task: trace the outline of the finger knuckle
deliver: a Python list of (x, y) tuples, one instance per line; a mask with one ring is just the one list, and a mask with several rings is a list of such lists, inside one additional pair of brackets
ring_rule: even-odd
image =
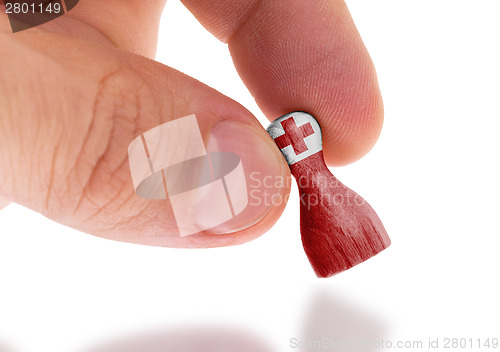
[(75, 190), (75, 201), (74, 212), (83, 212), (97, 215), (103, 212), (114, 213), (121, 207), (125, 206), (134, 192), (128, 169), (128, 145), (138, 134), (139, 125), (145, 114), (153, 114), (157, 107), (149, 88), (140, 74), (134, 70), (127, 67), (120, 68), (102, 77), (97, 87), (87, 131), (79, 147), (73, 170), (74, 175), (71, 188)]

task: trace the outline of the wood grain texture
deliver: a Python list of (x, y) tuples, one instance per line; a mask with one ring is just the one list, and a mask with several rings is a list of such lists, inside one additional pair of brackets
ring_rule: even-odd
[(370, 205), (360, 196), (337, 180), (329, 170), (324, 161), (322, 152), (319, 152), (291, 166), (291, 171), (298, 183), (300, 195), (300, 223), (303, 246), (310, 262), (315, 272), (318, 277), (329, 277), (354, 266), (370, 258), (390, 245), (390, 240), (378, 216)]

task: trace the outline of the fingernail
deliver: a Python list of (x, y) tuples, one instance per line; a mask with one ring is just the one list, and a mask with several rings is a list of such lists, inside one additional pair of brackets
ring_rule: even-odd
[(264, 129), (260, 130), (245, 124), (230, 120), (223, 120), (215, 125), (212, 130), (207, 145), (207, 150), (211, 166), (213, 187), (206, 188), (203, 195), (204, 199), (209, 201), (199, 202), (202, 206), (196, 209), (194, 218), (197, 226), (210, 234), (227, 234), (243, 230), (257, 223), (264, 218), (272, 208), (286, 203), (284, 188), (289, 186), (290, 179), (288, 169), (279, 151), (267, 134)]
[(138, 195), (147, 199), (169, 199), (180, 236), (184, 237), (202, 233), (217, 234), (228, 234), (248, 228), (263, 219), (273, 207), (286, 205), (285, 193), (291, 183), (289, 170), (280, 152), (265, 130), (230, 120), (224, 120), (216, 124), (210, 131), (209, 139), (205, 145), (202, 136), (202, 131), (194, 114), (164, 124), (148, 131), (133, 141), (129, 147), (129, 160), (134, 187)]

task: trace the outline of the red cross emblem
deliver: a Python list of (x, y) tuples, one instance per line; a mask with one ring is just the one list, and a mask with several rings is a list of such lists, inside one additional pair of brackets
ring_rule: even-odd
[(314, 130), (309, 122), (301, 126), (297, 126), (295, 120), (291, 117), (280, 122), (285, 134), (282, 135), (275, 138), (275, 141), (280, 148), (281, 149), (285, 148), (286, 146), (291, 145), (296, 155), (298, 155), (308, 150), (308, 148), (304, 140), (304, 138), (313, 134), (314, 134)]

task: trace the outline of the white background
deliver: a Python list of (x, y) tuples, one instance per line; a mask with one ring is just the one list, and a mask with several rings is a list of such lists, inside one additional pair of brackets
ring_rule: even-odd
[[(388, 340), (424, 340), (451, 337), (477, 338), (500, 337), (499, 219), (500, 85), (500, 7), (497, 1), (443, 1), (355, 0), (347, 3), (376, 66), (385, 104), (385, 125), (378, 143), (365, 159), (332, 172), (370, 202), (381, 218), (393, 242), (391, 247), (367, 262), (328, 280), (318, 280), (311, 270), (300, 243), (297, 194), (295, 186), (289, 204), (277, 224), (260, 239), (238, 247), (206, 250), (185, 250), (150, 247), (113, 242), (83, 234), (50, 221), (15, 204), (0, 212), (0, 351), (89, 351), (94, 347), (156, 332), (168, 334), (198, 328), (204, 330), (211, 326), (231, 334), (231, 328), (254, 337), (274, 351), (291, 351), (290, 338), (330, 337), (336, 339), (363, 337)], [(207, 33), (177, 0), (169, 0), (163, 16), (157, 59), (201, 80), (244, 105), (256, 115), (264, 125), (268, 124), (235, 72), (226, 46)], [(163, 352), (175, 352), (165, 345)]]

